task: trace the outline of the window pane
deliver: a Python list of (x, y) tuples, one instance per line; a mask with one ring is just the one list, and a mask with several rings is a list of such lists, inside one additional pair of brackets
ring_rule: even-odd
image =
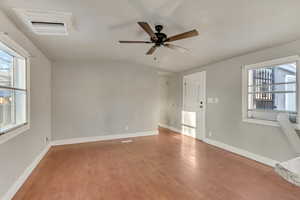
[(255, 69), (248, 70), (248, 117), (250, 118), (272, 120), (276, 120), (278, 112), (289, 112), (293, 116), (297, 112), (297, 108), (296, 104), (297, 100), (296, 67), (296, 63), (288, 63), (275, 66), (259, 68)]
[(11, 87), (22, 89), (26, 89), (26, 60), (23, 58), (18, 57), (14, 57), (2, 50), (0, 50), (0, 86)]
[(268, 112), (261, 110), (249, 110), (248, 113), (248, 118), (253, 119), (259, 119), (263, 120), (276, 121), (278, 112)]
[[(282, 92), (287, 92), (285, 91), (292, 92), (296, 92), (296, 81), (292, 82), (279, 84), (269, 84), (253, 86), (249, 86), (249, 90), (248, 88), (249, 93), (265, 93)], [(292, 80), (292, 78), (296, 80), (296, 77), (291, 77)]]
[[(285, 64), (269, 67), (254, 69), (248, 71), (248, 85), (251, 86), (256, 86), (260, 85), (271, 84), (286, 83), (287, 81), (286, 76), (294, 76), (294, 80), (295, 82), (296, 72), (296, 63), (288, 63), (290, 64)], [(293, 80), (288, 80), (289, 82), (293, 82)]]
[(269, 98), (270, 97), (261, 98), (261, 96), (260, 95), (258, 99), (255, 94), (249, 94), (249, 103), (250, 101), (248, 108), (250, 110), (266, 110), (281, 111), (292, 112), (296, 112), (296, 93), (273, 93), (271, 97)]
[(2, 133), (12, 128), (23, 124), (26, 123), (26, 92), (24, 91), (19, 91), (7, 89), (0, 89), (0, 133)]
[(0, 51), (0, 85), (3, 86), (11, 87), (12, 86), (13, 68), (13, 56), (12, 56), (5, 52), (1, 50)]

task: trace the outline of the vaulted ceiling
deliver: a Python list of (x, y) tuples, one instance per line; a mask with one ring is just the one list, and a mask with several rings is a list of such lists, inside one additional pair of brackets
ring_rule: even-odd
[[(300, 0), (228, 0), (224, 1), (216, 0), (109, 0), (1, 0), (0, 6), (22, 31), (53, 61), (78, 60), (82, 61), (113, 60), (123, 60), (147, 65), (171, 71), (181, 71), (245, 53), (291, 41), (300, 38)], [(41, 36), (33, 34), (14, 13), (13, 8), (35, 9), (49, 11), (73, 12), (74, 28), (68, 36)], [(117, 40), (148, 40), (149, 38), (136, 23), (138, 21), (146, 21), (152, 24), (162, 24), (165, 28), (163, 32), (172, 35), (193, 29), (197, 29), (201, 35), (194, 38), (178, 41), (173, 43), (191, 49), (190, 53), (185, 54), (167, 49), (159, 49), (154, 56), (146, 56), (145, 52), (150, 48), (150, 44), (119, 44)]]

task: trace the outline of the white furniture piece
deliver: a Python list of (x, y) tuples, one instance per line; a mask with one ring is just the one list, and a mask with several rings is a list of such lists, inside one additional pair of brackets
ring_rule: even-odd
[(286, 136), (289, 142), (292, 146), (296, 153), (300, 155), (300, 138), (297, 133), (294, 126), (290, 121), (289, 116), (287, 113), (280, 113), (279, 115), (278, 113), (277, 119), (279, 123), (281, 128)]
[[(299, 157), (280, 163), (276, 164), (275, 169), (276, 173), (277, 173), (286, 180), (291, 183), (300, 187), (300, 157)], [(282, 129), (288, 140), (297, 154), (300, 156), (300, 138), (297, 133), (292, 123), (290, 122), (289, 117), (287, 113), (282, 113), (278, 115), (277, 119)]]
[(276, 164), (275, 169), (276, 172), (282, 177), (289, 182), (300, 187), (300, 157), (297, 157), (297, 158), (284, 162)]

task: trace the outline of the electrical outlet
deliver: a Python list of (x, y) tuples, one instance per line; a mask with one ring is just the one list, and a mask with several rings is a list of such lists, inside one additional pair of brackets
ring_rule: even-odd
[(125, 130), (129, 130), (129, 126), (127, 126), (129, 125), (125, 126)]
[(212, 131), (209, 131), (209, 137), (212, 137)]

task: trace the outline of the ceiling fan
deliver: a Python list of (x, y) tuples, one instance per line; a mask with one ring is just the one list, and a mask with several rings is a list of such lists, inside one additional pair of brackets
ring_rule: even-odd
[(168, 43), (174, 41), (188, 38), (193, 37), (199, 35), (198, 31), (194, 29), (190, 31), (179, 34), (169, 37), (165, 34), (161, 32), (164, 26), (160, 25), (156, 25), (155, 27), (156, 33), (152, 30), (151, 26), (146, 22), (137, 22), (150, 37), (150, 41), (118, 41), (121, 43), (129, 43), (127, 44), (139, 43), (154, 44), (146, 54), (147, 55), (152, 55), (158, 47), (165, 47), (182, 52), (186, 52), (189, 51), (189, 50), (180, 46)]

